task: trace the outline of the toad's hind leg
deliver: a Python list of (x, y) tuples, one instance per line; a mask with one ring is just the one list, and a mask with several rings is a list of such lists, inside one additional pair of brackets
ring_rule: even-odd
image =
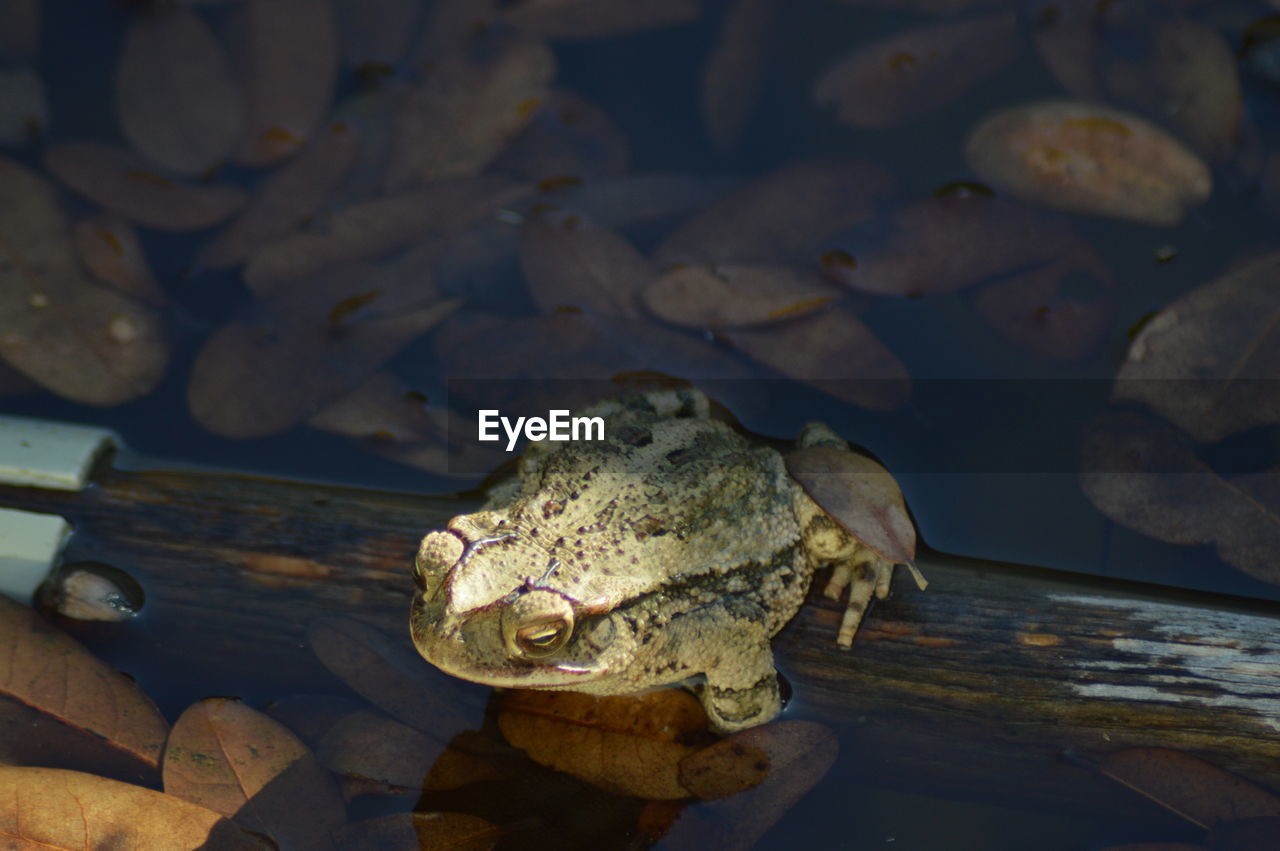
[[(893, 574), (893, 564), (875, 557), (867, 559), (865, 551), (834, 565), (832, 579), (824, 590), (824, 595), (837, 600), (846, 583), (849, 588), (846, 606), (838, 632), (837, 643), (843, 647), (850, 648), (873, 595), (878, 599), (884, 600), (889, 592)], [(844, 580), (837, 584), (837, 576)]]

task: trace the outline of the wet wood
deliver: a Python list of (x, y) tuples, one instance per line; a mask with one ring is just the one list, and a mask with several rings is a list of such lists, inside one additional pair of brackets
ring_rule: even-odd
[[(893, 597), (870, 612), (851, 651), (834, 643), (841, 610), (817, 592), (775, 643), (780, 666), (794, 689), (793, 714), (844, 727), (854, 755), (869, 777), (919, 791), (980, 794), (1069, 808), (1111, 811), (1139, 805), (1087, 769), (1088, 761), (1127, 746), (1163, 746), (1186, 750), (1273, 788), (1280, 788), (1280, 605), (1003, 564), (926, 554), (918, 563), (931, 582), (925, 593), (898, 579)], [(237, 476), (105, 469), (86, 493), (66, 493), (0, 486), (0, 506), (62, 513), (77, 527), (70, 551), (127, 569), (146, 589), (144, 616), (128, 627), (158, 662), (188, 669), (267, 672), (272, 694), (283, 694), (328, 678), (305, 646), (306, 624), (320, 614), (345, 613), (406, 637), (410, 563), (422, 533), (475, 506), (475, 500), (405, 494)]]

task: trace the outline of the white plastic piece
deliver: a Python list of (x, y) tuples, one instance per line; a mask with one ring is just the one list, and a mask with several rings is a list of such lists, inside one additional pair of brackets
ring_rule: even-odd
[(59, 516), (8, 509), (0, 509), (0, 592), (20, 602), (28, 602), (38, 586), (44, 581), (61, 550), (70, 527), (66, 520)]
[(108, 429), (14, 417), (0, 416), (0, 483), (63, 490), (78, 490), (84, 487), (94, 461), (103, 450), (120, 443), (118, 436)]

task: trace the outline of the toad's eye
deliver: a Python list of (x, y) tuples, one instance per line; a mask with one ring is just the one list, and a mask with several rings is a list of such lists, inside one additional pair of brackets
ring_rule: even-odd
[(502, 616), (502, 632), (507, 651), (512, 657), (533, 660), (545, 658), (562, 649), (571, 638), (574, 627), (574, 612), (568, 600), (554, 591), (535, 588), (521, 594), (511, 601)]

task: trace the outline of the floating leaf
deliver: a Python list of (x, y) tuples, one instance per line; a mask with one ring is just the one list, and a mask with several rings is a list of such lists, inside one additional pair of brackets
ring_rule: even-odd
[(690, 735), (706, 729), (706, 717), (697, 699), (683, 690), (669, 689), (632, 696), (594, 696), (571, 692), (516, 690), (503, 693), (498, 723), (506, 741), (527, 752), (534, 761), (620, 794), (652, 799), (679, 799), (691, 794), (679, 782), (679, 760), (695, 750), (688, 742)]
[(1280, 584), (1280, 567), (1274, 556), (1280, 549), (1280, 468), (1228, 478), (1220, 477), (1198, 458), (1189, 439), (1175, 428), (1146, 414), (1111, 412), (1092, 421), (1083, 436), (1080, 454), (1080, 481), (1085, 494), (1098, 509), (1117, 523), (1170, 543), (1188, 546), (1214, 543), (1221, 559), (1262, 581)]
[(493, 170), (538, 182), (572, 179), (583, 180), (620, 175), (627, 171), (630, 160), (630, 144), (623, 133), (600, 107), (580, 96), (563, 90), (553, 90), (533, 116), (531, 121), (493, 163)]
[(1108, 754), (1099, 764), (1099, 771), (1202, 827), (1209, 828), (1224, 822), (1261, 817), (1280, 817), (1280, 797), (1238, 776), (1198, 758), (1177, 750), (1158, 748), (1132, 748)]
[(458, 301), (432, 299), (429, 294), (406, 297), (394, 271), (355, 263), (291, 285), (217, 330), (207, 339), (194, 364), (188, 388), (188, 405), (193, 416), (207, 429), (222, 436), (244, 438), (267, 436), (290, 428), (352, 389), (412, 340), (429, 330), (458, 307)]
[(1012, 12), (994, 16), (946, 23), (907, 31), (862, 47), (837, 61), (818, 79), (813, 94), (816, 104), (834, 104), (840, 121), (853, 127), (876, 128), (892, 126), (943, 106), (983, 80), (995, 75), (1014, 59), (1022, 46), (1017, 36), (1017, 18)]
[(360, 710), (343, 717), (327, 732), (317, 747), (318, 757), (329, 770), (342, 775), (367, 779), (397, 787), (414, 790), (420, 789), (427, 773), (446, 745), (441, 739), (430, 736), (374, 710)]
[(1257, 426), (1280, 423), (1280, 386), (1275, 379), (1280, 373), (1280, 289), (1275, 285), (1280, 269), (1280, 253), (1271, 253), (1241, 266), (1173, 301), (1145, 324), (1136, 336), (1117, 375), (1112, 398), (1143, 403), (1202, 442), (1213, 442)]
[(780, 9), (779, 0), (736, 0), (725, 16), (704, 68), (701, 83), (701, 100), (703, 119), (713, 144), (722, 152), (734, 149), (740, 140), (764, 77), (766, 53), (771, 42)]
[(31, 144), (43, 135), (49, 125), (49, 109), (44, 83), (38, 73), (26, 67), (0, 71), (0, 146), (19, 147)]
[(441, 179), (473, 176), (481, 172), (530, 121), (541, 103), (546, 99), (555, 69), (555, 57), (542, 41), (512, 33), (487, 29), (473, 35), (464, 48), (442, 57), (418, 86), (406, 93), (398, 109), (385, 183), (387, 189), (402, 189)]
[(163, 305), (167, 300), (152, 272), (138, 239), (136, 231), (127, 221), (109, 214), (100, 214), (77, 222), (73, 229), (75, 245), (81, 261), (94, 277), (131, 296), (150, 304)]
[(501, 828), (474, 816), (456, 813), (430, 813), (414, 812), (388, 815), (351, 823), (337, 833), (334, 838), (339, 847), (353, 851), (487, 851), (503, 836)]
[(347, 64), (356, 68), (376, 66), (394, 67), (404, 55), (423, 12), (423, 0), (336, 0), (343, 55)]
[(0, 356), (11, 366), (55, 393), (85, 404), (116, 405), (147, 393), (161, 380), (168, 359), (161, 324), (153, 313), (135, 300), (85, 279), (77, 264), (67, 224), (53, 188), (40, 177), (13, 161), (0, 157)]
[(458, 683), (431, 666), (408, 645), (407, 633), (402, 641), (394, 641), (374, 628), (347, 618), (327, 617), (311, 622), (309, 635), (313, 650), (326, 667), (355, 691), (397, 719), (425, 733), (443, 745), (457, 732), (478, 726), (481, 714)]
[(878, 199), (891, 190), (891, 178), (878, 167), (858, 161), (810, 161), (788, 166), (754, 180), (703, 209), (666, 238), (653, 255), (660, 268), (682, 263), (808, 263), (825, 238), (874, 215)]
[(680, 24), (695, 19), (699, 13), (697, 0), (648, 0), (638, 3), (628, 0), (519, 0), (506, 4), (505, 19), (516, 26), (552, 39), (591, 39), (622, 35)]
[(257, 247), (284, 234), (318, 210), (337, 186), (352, 163), (359, 147), (359, 135), (347, 124), (337, 121), (321, 131), (302, 150), (299, 155), (265, 180), (239, 217), (227, 226), (200, 255), (200, 262), (213, 267), (231, 266), (246, 260)]
[(813, 273), (789, 266), (773, 265), (698, 265), (677, 266), (649, 283), (643, 292), (644, 304), (654, 315), (671, 323), (694, 328), (716, 328), (767, 324), (802, 316), (822, 309), (840, 297), (840, 293)]
[(1132, 220), (1153, 225), (1172, 226), (1180, 222), (1187, 207), (1203, 203), (1212, 191), (1212, 178), (1206, 165), (1181, 143), (1146, 119), (1102, 105), (1078, 101), (1050, 100), (1004, 110), (986, 118), (970, 133), (965, 152), (971, 168), (985, 181), (1020, 198), (1064, 210)]
[(0, 645), (8, 649), (0, 658), (0, 694), (11, 697), (76, 729), (98, 737), (149, 773), (158, 769), (160, 751), (169, 728), (157, 709), (130, 679), (108, 667), (71, 638), (47, 623), (31, 610), (0, 595)]
[(0, 839), (7, 848), (76, 849), (140, 848), (191, 849), (209, 848), (263, 851), (274, 846), (213, 811), (160, 792), (88, 774), (57, 769), (26, 767), (0, 767)]
[(237, 57), (247, 101), (245, 128), (237, 158), (247, 165), (266, 165), (292, 155), (307, 142), (329, 108), (339, 63), (337, 20), (333, 0), (256, 0), (238, 4), (233, 27)]
[(300, 740), (279, 723), (231, 698), (208, 698), (189, 707), (174, 724), (164, 754), (164, 791), (235, 819), (246, 828), (270, 836), (281, 847), (323, 847), (329, 841), (329, 833), (346, 822), (345, 807), (334, 781)]
[(247, 197), (242, 190), (228, 184), (190, 183), (173, 180), (148, 169), (140, 162), (122, 149), (94, 142), (69, 142), (51, 146), (44, 154), (44, 165), (55, 177), (70, 188), (103, 207), (141, 225), (168, 231), (194, 231), (210, 227), (228, 218), (244, 205)]
[(766, 327), (725, 330), (720, 334), (747, 356), (780, 372), (854, 405), (874, 410), (890, 410), (904, 403), (910, 395), (910, 380), (905, 367), (852, 312), (840, 307), (834, 307), (806, 317)]
[(570, 307), (601, 316), (637, 317), (640, 313), (639, 293), (656, 274), (648, 260), (625, 238), (572, 211), (552, 210), (530, 217), (523, 227), (520, 253), (522, 270), (534, 301), (544, 312)]
[(243, 99), (224, 49), (207, 25), (193, 12), (180, 8), (132, 18), (115, 72), (115, 102), (120, 128), (133, 149), (164, 169), (187, 175), (198, 175), (228, 158), (241, 138), (244, 116)]

